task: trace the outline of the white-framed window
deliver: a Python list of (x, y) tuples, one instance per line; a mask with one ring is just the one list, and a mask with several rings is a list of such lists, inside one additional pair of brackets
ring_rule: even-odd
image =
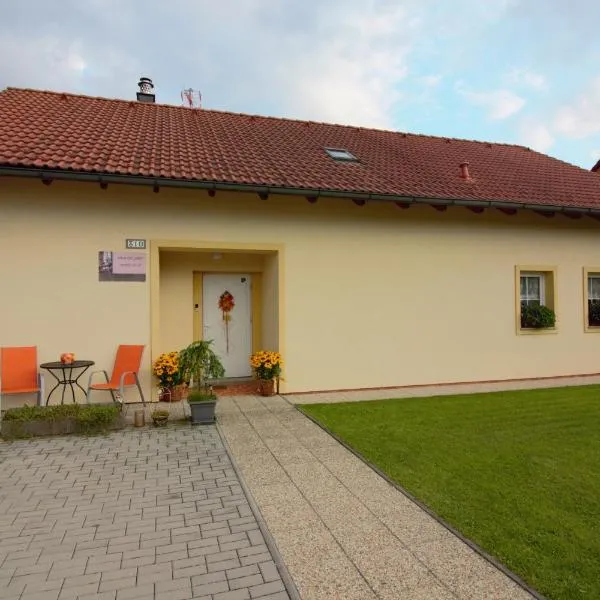
[[(515, 265), (515, 300), (516, 334), (556, 333), (558, 330), (556, 325), (557, 297), (556, 289), (557, 283), (557, 270), (556, 266), (534, 265)], [(541, 311), (538, 307), (544, 307)]]
[(545, 277), (544, 273), (521, 272), (520, 277), (520, 301), (522, 306), (533, 305), (545, 305)]
[(588, 326), (593, 327), (600, 327), (600, 273), (587, 273), (587, 300)]
[(588, 301), (600, 301), (600, 273), (588, 273)]

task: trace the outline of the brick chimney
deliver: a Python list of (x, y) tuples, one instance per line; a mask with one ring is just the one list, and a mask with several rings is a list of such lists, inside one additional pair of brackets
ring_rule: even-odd
[(138, 84), (140, 91), (137, 92), (137, 100), (140, 102), (151, 103), (155, 103), (154, 85), (151, 79), (147, 77), (140, 77)]

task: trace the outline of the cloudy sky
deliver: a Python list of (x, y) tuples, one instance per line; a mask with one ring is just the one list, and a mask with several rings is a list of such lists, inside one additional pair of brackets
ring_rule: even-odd
[(205, 108), (369, 126), (427, 134), (522, 144), (588, 169), (600, 158), (600, 2), (596, 0), (98, 0), (3, 0), (0, 17), (0, 89), (9, 86), (40, 88), (120, 98), (134, 98), (140, 74), (154, 78), (158, 102), (181, 104), (180, 90), (190, 87), (201, 90)]

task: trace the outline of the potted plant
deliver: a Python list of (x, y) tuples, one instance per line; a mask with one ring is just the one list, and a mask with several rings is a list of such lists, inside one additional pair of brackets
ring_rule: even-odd
[(154, 425), (158, 427), (163, 427), (167, 425), (169, 415), (169, 411), (165, 410), (157, 409), (152, 412), (151, 415)]
[(179, 363), (179, 353), (175, 351), (160, 354), (153, 364), (153, 373), (157, 378), (159, 382), (159, 400), (168, 402), (181, 400), (185, 393), (185, 384), (183, 383), (182, 372)]
[(192, 343), (178, 354), (182, 380), (189, 385), (188, 400), (190, 407), (192, 424), (211, 423), (215, 420), (216, 397), (209, 380), (224, 377), (225, 370), (219, 358), (212, 349), (213, 340), (201, 340)]
[(207, 385), (200, 388), (191, 389), (188, 395), (188, 401), (190, 408), (192, 424), (210, 424), (215, 422), (215, 413), (217, 398), (211, 386)]
[(268, 351), (258, 351), (251, 356), (250, 361), (251, 366), (259, 382), (258, 393), (264, 396), (271, 396), (275, 394), (275, 380), (281, 376), (283, 361), (281, 356), (278, 352)]
[(521, 305), (521, 329), (537, 329), (552, 328), (555, 326), (556, 316), (553, 310), (543, 305), (532, 305)]

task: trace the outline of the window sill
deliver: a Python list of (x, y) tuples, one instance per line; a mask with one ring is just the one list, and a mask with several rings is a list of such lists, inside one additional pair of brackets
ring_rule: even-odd
[(585, 333), (600, 333), (600, 326), (584, 325), (584, 329)]
[[(559, 333), (557, 327), (543, 328), (523, 328), (519, 327), (517, 330), (517, 334), (522, 335), (534, 335), (555, 334)], [(600, 330), (600, 326), (598, 329)]]

